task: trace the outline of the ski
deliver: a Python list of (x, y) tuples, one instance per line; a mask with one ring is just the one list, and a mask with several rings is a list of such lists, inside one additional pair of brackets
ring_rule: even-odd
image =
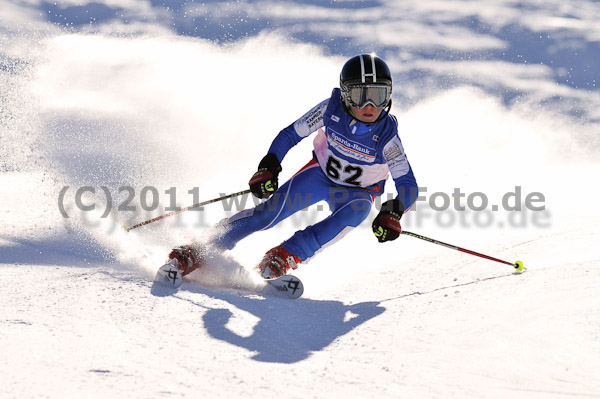
[[(274, 279), (264, 280), (265, 284), (255, 289), (238, 289), (238, 290), (251, 293), (268, 296), (273, 296), (292, 299), (297, 299), (303, 294), (304, 288), (303, 284), (298, 277), (291, 275), (287, 275)], [(176, 261), (173, 259), (159, 268), (153, 282), (169, 288), (177, 289), (181, 286), (183, 277), (181, 270), (177, 266)]]
[(182, 283), (183, 276), (181, 270), (177, 267), (177, 263), (176, 259), (171, 259), (171, 260), (159, 268), (153, 281), (167, 287), (176, 289), (179, 288)]
[(303, 284), (298, 277), (291, 275), (285, 275), (276, 279), (265, 280), (267, 284), (265, 286), (260, 292), (266, 295), (282, 297), (293, 299), (297, 299), (303, 294), (304, 288)]

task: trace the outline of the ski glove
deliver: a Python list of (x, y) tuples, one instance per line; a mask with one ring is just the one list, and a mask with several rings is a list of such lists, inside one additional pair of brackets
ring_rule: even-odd
[(254, 174), (249, 182), (251, 192), (257, 197), (262, 199), (271, 196), (278, 188), (278, 175), (282, 169), (279, 161), (274, 153), (269, 153), (263, 158), (259, 164), (258, 169)]
[(404, 207), (400, 201), (396, 199), (389, 200), (382, 204), (381, 209), (379, 213), (373, 222), (372, 227), (373, 231), (379, 242), (391, 241), (397, 239), (402, 231), (400, 223), (400, 220), (404, 211)]

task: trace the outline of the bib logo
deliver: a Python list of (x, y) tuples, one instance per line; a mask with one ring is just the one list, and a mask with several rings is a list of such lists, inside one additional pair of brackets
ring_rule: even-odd
[(348, 139), (336, 132), (332, 128), (327, 128), (327, 138), (330, 145), (342, 154), (348, 157), (368, 162), (373, 162), (375, 159), (375, 149), (366, 146), (362, 144)]

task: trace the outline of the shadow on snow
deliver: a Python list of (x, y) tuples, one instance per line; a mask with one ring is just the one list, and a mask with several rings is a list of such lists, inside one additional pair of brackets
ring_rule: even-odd
[[(226, 326), (234, 316), (231, 310), (224, 308), (212, 308), (188, 299), (179, 298), (190, 302), (207, 310), (202, 317), (206, 331), (214, 338), (256, 353), (252, 358), (257, 361), (289, 364), (298, 362), (308, 358), (312, 353), (324, 349), (333, 342), (369, 320), (383, 313), (386, 309), (377, 302), (366, 302), (349, 305), (339, 301), (304, 299), (291, 300), (273, 297), (264, 298), (227, 289), (209, 289), (193, 283), (182, 286), (185, 290), (224, 301), (237, 308), (253, 315), (259, 319), (250, 336), (241, 336)], [(156, 296), (172, 295), (174, 291), (153, 286), (152, 294)]]
[(99, 243), (87, 232), (80, 230), (75, 230), (71, 232), (66, 231), (57, 233), (53, 232), (44, 237), (0, 237), (10, 245), (0, 245), (0, 264), (49, 265), (74, 266), (85, 266), (91, 263), (104, 263), (114, 261), (114, 255)]

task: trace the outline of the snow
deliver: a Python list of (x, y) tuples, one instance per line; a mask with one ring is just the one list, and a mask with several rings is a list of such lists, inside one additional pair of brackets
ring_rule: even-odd
[[(577, 10), (563, 3), (507, 2), (414, 2), (311, 4), (304, 12), (297, 1), (288, 8), (269, 2), (243, 2), (218, 9), (219, 17), (237, 23), (204, 26), (199, 22), (215, 5), (179, 5), (170, 10), (138, 1), (62, 2), (51, 4), (32, 0), (0, 10), (0, 188), (0, 354), (0, 398), (131, 397), (316, 397), (537, 398), (600, 397), (600, 251), (598, 247), (598, 93), (594, 82), (580, 83), (597, 72), (597, 63), (578, 68), (595, 57), (597, 30), (595, 1), (580, 1)], [(219, 202), (126, 233), (120, 229), (166, 212), (173, 202), (183, 206), (245, 189), (250, 175), (277, 132), (331, 93), (344, 60), (358, 51), (369, 51), (382, 47), (398, 81), (394, 99), (403, 143), (425, 197), (402, 220), (404, 229), (512, 262), (521, 259), (528, 271), (518, 275), (508, 266), (405, 236), (392, 243), (378, 244), (370, 231), (370, 220), (295, 272), (305, 285), (304, 297), (294, 300), (265, 297), (233, 288), (257, 283), (240, 275), (239, 267), (251, 268), (267, 250), (327, 213), (314, 207), (241, 242), (234, 250), (216, 257), (174, 292), (153, 286), (153, 276), (172, 247), (203, 237), (206, 227), (235, 212)], [(283, 163), (282, 180), (289, 177), (310, 159), (311, 139), (293, 149)], [(513, 25), (553, 39), (524, 48)], [(509, 193), (510, 205), (526, 205), (526, 196), (536, 194), (543, 209), (504, 210), (501, 199)], [(486, 195), (490, 205), (483, 211), (459, 210), (475, 192)], [(497, 54), (503, 49), (546, 59), (532, 64)], [(374, 17), (383, 19), (369, 44), (355, 34), (367, 30)], [(76, 192), (84, 186), (79, 204), (96, 206), (93, 211), (78, 211)], [(91, 11), (97, 22), (89, 26), (77, 19)], [(118, 209), (133, 192), (133, 212)], [(62, 19), (75, 21), (66, 30), (56, 25)], [(465, 195), (455, 203), (452, 194), (457, 187)], [(185, 23), (181, 10), (198, 19)], [(561, 67), (574, 65), (565, 80)], [(332, 41), (318, 40), (320, 34), (335, 36)], [(451, 201), (440, 211), (443, 198), (443, 192)], [(393, 35), (381, 33), (393, 23)], [(238, 21), (240, 12), (251, 21)]]

